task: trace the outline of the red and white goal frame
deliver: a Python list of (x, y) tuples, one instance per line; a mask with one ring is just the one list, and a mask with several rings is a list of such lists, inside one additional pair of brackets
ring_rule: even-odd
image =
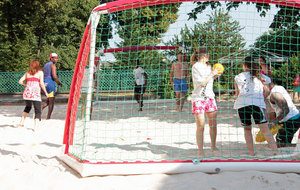
[[(64, 146), (64, 153), (61, 157), (63, 161), (76, 170), (83, 176), (102, 175), (118, 175), (139, 174), (162, 173), (177, 173), (201, 171), (202, 172), (212, 173), (222, 171), (231, 171), (254, 170), (277, 172), (300, 172), (300, 160), (284, 160), (284, 157), (290, 157), (297, 156), (300, 152), (299, 142), (300, 136), (299, 134), (297, 145), (295, 149), (295, 154), (286, 155), (282, 155), (277, 159), (271, 159), (261, 160), (255, 159), (251, 160), (245, 159), (235, 160), (231, 159), (227, 160), (201, 160), (171, 161), (149, 161), (145, 162), (141, 161), (133, 162), (111, 162), (107, 163), (97, 162), (95, 163), (88, 160), (80, 160), (69, 153), (69, 148), (73, 143), (73, 138), (80, 95), (80, 86), (81, 86), (85, 68), (87, 64), (95, 63), (96, 30), (99, 20), (101, 14), (107, 14), (125, 10), (150, 6), (174, 3), (189, 2), (196, 2), (202, 0), (119, 0), (98, 6), (93, 10), (86, 26), (75, 66), (66, 116), (64, 136), (63, 142)], [(267, 3), (272, 4), (300, 8), (300, 1), (296, 0), (231, 0), (239, 2)], [(91, 92), (87, 99), (87, 105), (91, 105)], [(86, 114), (89, 115), (89, 109), (86, 109)], [(90, 75), (92, 82), (92, 69)], [(92, 92), (90, 85), (88, 91)], [(136, 47), (137, 49), (146, 47)], [(111, 50), (103, 50), (108, 52)]]

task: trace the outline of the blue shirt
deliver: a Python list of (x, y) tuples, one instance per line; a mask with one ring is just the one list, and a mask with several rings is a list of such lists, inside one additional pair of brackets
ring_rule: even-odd
[(53, 80), (51, 68), (51, 66), (53, 63), (51, 60), (50, 62), (46, 63), (43, 69), (44, 73), (44, 79), (52, 79)]

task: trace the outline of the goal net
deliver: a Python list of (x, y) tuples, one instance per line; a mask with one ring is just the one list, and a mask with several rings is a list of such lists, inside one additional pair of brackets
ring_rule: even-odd
[[(255, 170), (281, 172), (299, 172), (300, 166), (298, 141), (299, 137), (299, 102), (296, 98), (299, 87), (294, 79), (299, 71), (299, 53), (300, 35), (299, 30), (300, 2), (291, 0), (276, 0), (193, 1), (185, 0), (119, 0), (98, 6), (92, 11), (84, 33), (76, 63), (71, 87), (65, 126), (64, 141), (65, 147), (62, 159), (83, 176), (100, 175), (115, 175), (157, 173), (175, 173), (196, 171), (215, 172), (226, 170), (235, 171), (255, 169)], [(252, 61), (260, 64), (257, 72), (269, 77), (272, 83), (285, 89), (290, 99), (284, 98), (285, 104), (273, 100), (274, 108), (269, 104), (270, 96), (264, 98), (265, 108), (262, 112), (267, 121), (265, 130), (269, 131), (270, 137), (261, 132), (254, 112), (252, 121), (247, 121), (248, 137), (241, 119), (246, 113), (241, 114), (234, 106), (237, 96), (238, 86), (235, 82), (238, 75), (245, 71), (244, 63), (245, 57), (251, 57)], [(206, 66), (221, 63), (224, 68), (223, 73), (214, 79), (211, 85), (216, 103), (217, 111), (195, 112), (194, 96), (197, 91), (191, 57), (199, 47), (205, 47), (208, 56)], [(288, 114), (284, 110), (289, 110), (291, 114), (293, 108), (293, 115), (288, 125), (277, 120), (281, 114)], [(277, 153), (273, 146), (264, 139), (272, 139), (278, 148)], [(254, 154), (249, 151), (249, 142), (253, 140)], [(288, 140), (279, 143), (280, 137)], [(204, 130), (204, 134), (199, 133), (200, 128)], [(196, 117), (206, 117), (196, 121)], [(204, 121), (204, 127), (198, 123)], [(281, 107), (288, 104), (288, 109)], [(216, 149), (213, 144), (215, 138)]]

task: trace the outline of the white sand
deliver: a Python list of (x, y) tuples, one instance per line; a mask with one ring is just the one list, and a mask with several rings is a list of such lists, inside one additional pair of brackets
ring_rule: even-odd
[(300, 175), (292, 173), (282, 174), (255, 171), (235, 172), (222, 172), (218, 174), (207, 174), (199, 172), (171, 175), (161, 174), (145, 175), (123, 176), (116, 176), (94, 177), (82, 178), (75, 172), (61, 161), (57, 158), (61, 154), (64, 126), (64, 119), (66, 111), (66, 104), (56, 104), (53, 115), (51, 120), (43, 120), (41, 129), (35, 133), (28, 128), (33, 126), (32, 112), (28, 117), (25, 124), (25, 128), (16, 128), (14, 127), (19, 121), (24, 106), (0, 106), (0, 190), (17, 189), (28, 189), (33, 190), (38, 189), (87, 189), (91, 190), (96, 189), (157, 189), (161, 190), (170, 189), (181, 189), (185, 190), (196, 189), (257, 189), (286, 189), (291, 190), (300, 188)]

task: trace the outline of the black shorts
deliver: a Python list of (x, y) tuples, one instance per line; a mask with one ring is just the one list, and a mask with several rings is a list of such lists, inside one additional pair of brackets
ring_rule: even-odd
[(268, 122), (267, 121), (265, 111), (265, 109), (259, 107), (254, 105), (251, 105), (238, 109), (238, 112), (241, 122), (243, 126), (249, 126), (252, 124), (251, 120), (252, 116), (256, 124), (260, 124)]
[(281, 123), (279, 124), (283, 124), (283, 126), (282, 128), (278, 130), (278, 132), (276, 136), (276, 142), (279, 143), (285, 144), (289, 144), (291, 143), (295, 133), (296, 133), (300, 126), (300, 116), (298, 119), (290, 120)]
[(145, 90), (144, 86), (140, 85), (135, 85), (134, 92), (136, 94), (144, 94)]

